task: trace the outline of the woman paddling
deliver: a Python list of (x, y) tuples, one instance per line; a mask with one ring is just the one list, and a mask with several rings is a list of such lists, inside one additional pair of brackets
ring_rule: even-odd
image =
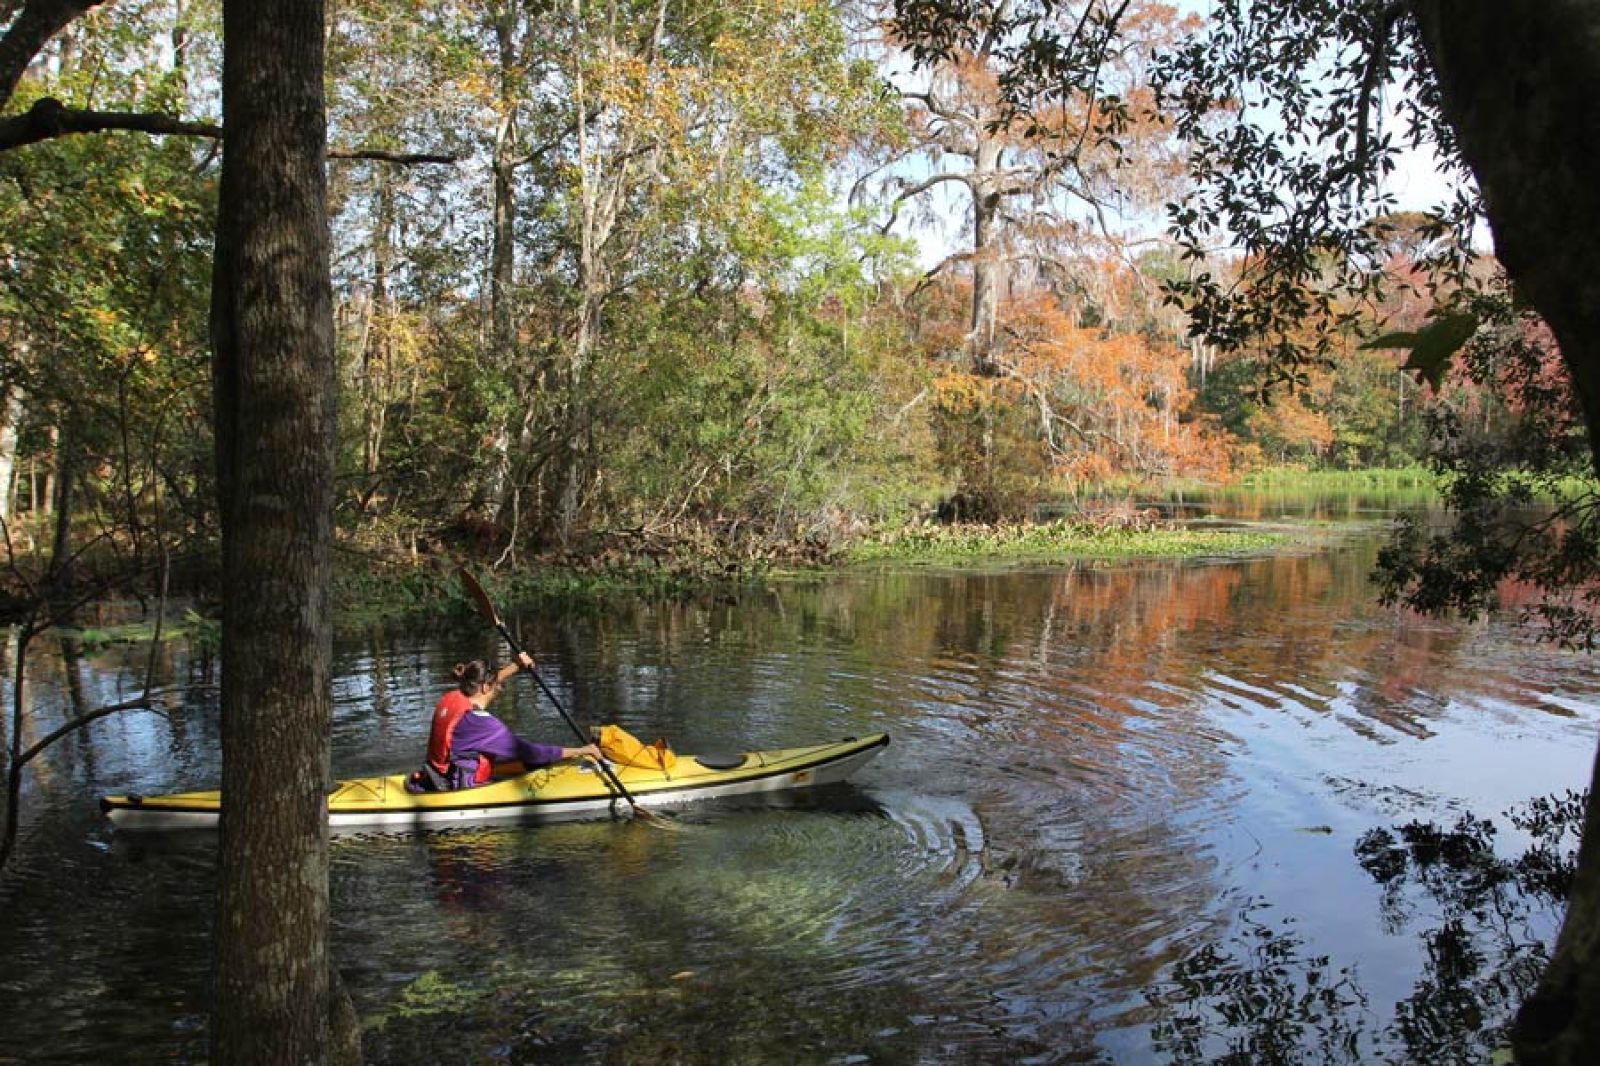
[(530, 769), (577, 757), (600, 758), (599, 748), (592, 744), (574, 748), (530, 742), (516, 734), (486, 709), (506, 680), (522, 669), (533, 670), (536, 662), (525, 652), (519, 652), (517, 660), (502, 667), (479, 659), (454, 666), (457, 688), (445, 693), (437, 703), (432, 720), (427, 761), (422, 769), (410, 775), (406, 788), (413, 792), (449, 791), (483, 784), (491, 780), (495, 763), (518, 761)]

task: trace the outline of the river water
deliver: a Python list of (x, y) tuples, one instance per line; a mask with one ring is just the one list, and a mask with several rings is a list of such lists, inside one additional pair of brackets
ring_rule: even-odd
[[(1369, 580), (1380, 535), (1362, 529), (1265, 557), (1085, 566), (857, 571), (713, 602), (508, 616), (580, 721), (611, 720), (684, 751), (790, 746), (885, 729), (893, 744), (848, 784), (815, 793), (686, 809), (680, 834), (622, 822), (334, 839), (334, 946), (375, 1062), (926, 1063), (1248, 1061), (1488, 1061), (1480, 1028), (1504, 1017), (1517, 992), (1499, 968), (1550, 941), (1559, 916), (1551, 905), (1513, 893), (1464, 900), (1410, 881), (1381, 883), (1355, 859), (1363, 833), (1423, 818), (1448, 826), (1467, 811), (1491, 820), (1508, 855), (1529, 841), (1504, 813), (1535, 796), (1587, 787), (1600, 719), (1600, 670), (1594, 660), (1535, 645), (1503, 623), (1447, 624), (1376, 606)], [(215, 840), (210, 834), (119, 835), (102, 822), (94, 801), (103, 792), (157, 793), (214, 784), (218, 749), (215, 699), (179, 645), (162, 668), (196, 687), (170, 718), (136, 712), (105, 719), (54, 749), (27, 778), (21, 849), (0, 886), (0, 1062), (181, 1062), (202, 1060)], [(432, 627), (341, 632), (336, 643), (335, 774), (356, 776), (411, 767), (425, 745), (428, 713), (456, 660), (497, 650), (482, 628), (458, 617)], [(32, 739), (71, 713), (132, 695), (147, 650), (114, 648), (78, 658), (49, 645), (32, 657)], [(530, 685), (504, 695), (496, 710), (527, 735), (561, 741), (562, 725)]]

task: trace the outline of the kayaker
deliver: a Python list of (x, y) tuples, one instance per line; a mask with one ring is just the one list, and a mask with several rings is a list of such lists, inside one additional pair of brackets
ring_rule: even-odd
[(452, 672), (458, 686), (440, 697), (433, 714), (427, 760), (422, 770), (412, 773), (406, 784), (410, 792), (449, 791), (488, 783), (496, 763), (518, 761), (531, 770), (565, 759), (584, 757), (600, 759), (600, 750), (593, 744), (575, 747), (534, 743), (516, 734), (486, 709), (508, 679), (522, 669), (533, 670), (536, 664), (530, 655), (521, 651), (517, 661), (502, 666), (479, 659), (456, 665)]

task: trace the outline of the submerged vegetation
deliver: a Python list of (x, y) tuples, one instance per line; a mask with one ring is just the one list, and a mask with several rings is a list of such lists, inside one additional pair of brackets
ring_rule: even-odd
[(1439, 476), (1432, 468), (1419, 465), (1399, 468), (1333, 469), (1318, 469), (1275, 467), (1252, 471), (1239, 477), (1230, 487), (1243, 492), (1268, 490), (1281, 491), (1286, 489), (1313, 494), (1345, 493), (1357, 491), (1396, 496), (1419, 495), (1436, 498), (1439, 493)]
[(1107, 525), (1062, 519), (1050, 522), (983, 525), (924, 525), (898, 528), (853, 544), (844, 555), (852, 562), (931, 562), (1017, 560), (1034, 562), (1064, 560), (1235, 555), (1278, 548), (1308, 533), (1292, 534), (1281, 531), (1181, 528), (1165, 523), (1151, 523), (1143, 526)]

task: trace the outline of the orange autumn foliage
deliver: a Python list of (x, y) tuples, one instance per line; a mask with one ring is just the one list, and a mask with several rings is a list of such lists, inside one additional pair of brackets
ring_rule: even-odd
[(1040, 432), (1049, 448), (1054, 477), (1074, 484), (1114, 475), (1218, 477), (1226, 473), (1226, 454), (1219, 437), (1188, 412), (1194, 393), (1187, 380), (1188, 352), (1173, 345), (1151, 341), (1145, 335), (1081, 327), (1065, 314), (1059, 301), (1051, 294), (1040, 293), (1014, 302), (1008, 310), (1008, 343), (1001, 359), (1019, 399), (1037, 413)]

